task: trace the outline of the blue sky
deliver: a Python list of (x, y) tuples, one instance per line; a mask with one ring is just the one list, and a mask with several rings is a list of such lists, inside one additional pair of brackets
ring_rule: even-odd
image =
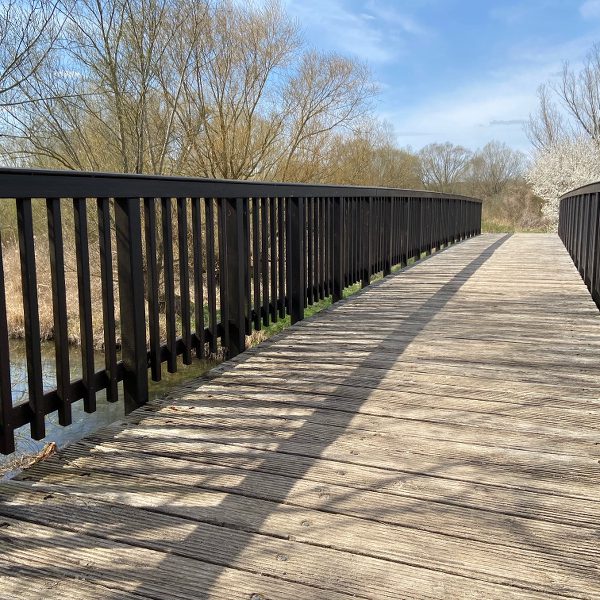
[(378, 114), (392, 124), (399, 144), (417, 149), (432, 141), (451, 141), (474, 149), (494, 138), (526, 152), (530, 149), (522, 124), (536, 108), (536, 90), (541, 83), (557, 76), (565, 59), (576, 67), (593, 44), (600, 41), (600, 0), (536, 0), (499, 2), (464, 0), (282, 0), (288, 12), (298, 20), (308, 43), (315, 47), (358, 57), (368, 63), (381, 90), (376, 106)]

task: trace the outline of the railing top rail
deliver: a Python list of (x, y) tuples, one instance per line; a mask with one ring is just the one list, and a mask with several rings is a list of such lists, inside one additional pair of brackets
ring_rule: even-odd
[(561, 200), (571, 197), (592, 193), (600, 193), (600, 182), (596, 182), (587, 184), (574, 189), (567, 192), (560, 197), (560, 201)]
[(466, 200), (470, 202), (481, 203), (479, 199), (460, 195), (421, 190), (412, 190), (392, 188), (312, 184), (227, 180), (186, 177), (70, 171), (32, 169), (0, 168), (0, 198), (37, 197), (158, 197), (165, 196), (234, 198), (239, 197), (331, 197), (335, 196), (354, 197), (372, 196), (387, 197), (440, 197)]

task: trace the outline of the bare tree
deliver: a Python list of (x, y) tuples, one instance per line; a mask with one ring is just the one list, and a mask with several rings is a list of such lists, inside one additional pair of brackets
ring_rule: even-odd
[(529, 139), (538, 151), (562, 143), (567, 139), (588, 138), (600, 144), (600, 45), (595, 44), (587, 55), (580, 70), (574, 70), (568, 63), (564, 64), (560, 79), (555, 83), (543, 84), (538, 90), (539, 104), (536, 114), (531, 114), (526, 129)]
[(426, 146), (419, 152), (422, 168), (422, 181), (428, 187), (434, 190), (444, 192), (452, 192), (465, 177), (472, 155), (471, 151), (459, 145), (455, 145), (449, 142), (442, 143), (433, 143)]
[(20, 85), (39, 70), (56, 40), (58, 30), (54, 17), (57, 11), (57, 2), (49, 2), (42, 0), (6, 0), (0, 6), (0, 106), (5, 107), (23, 102), (19, 92)]
[(71, 6), (62, 0), (63, 40), (43, 67), (20, 87), (28, 103), (11, 111), (9, 119), (21, 144), (18, 150), (31, 157), (36, 164), (55, 165), (70, 169), (95, 170), (99, 169), (126, 172), (160, 172), (165, 156), (169, 151), (173, 106), (165, 97), (159, 74), (163, 65), (166, 49), (178, 34), (181, 16), (174, 9), (175, 4), (167, 0), (79, 0)]
[(469, 177), (472, 183), (473, 191), (476, 195), (487, 198), (501, 194), (507, 185), (523, 177), (526, 165), (526, 157), (522, 152), (513, 150), (503, 143), (496, 141), (491, 141), (481, 149), (475, 152), (470, 162), (469, 169)]
[(21, 82), (18, 89), (26, 101), (2, 116), (13, 137), (12, 152), (39, 166), (60, 166), (68, 169), (187, 174), (227, 178), (287, 178), (303, 180), (321, 177), (324, 150), (339, 129), (350, 126), (369, 109), (369, 100), (374, 92), (366, 67), (343, 57), (304, 50), (297, 26), (276, 1), (247, 6), (228, 0), (215, 2), (187, 0), (78, 0), (61, 0), (62, 42), (33, 76)]
[(556, 104), (551, 98), (551, 91), (546, 83), (538, 88), (538, 97), (539, 103), (537, 112), (531, 115), (525, 127), (528, 138), (537, 150), (542, 150), (558, 143), (565, 138), (565, 125), (563, 117)]
[[(305, 181), (318, 178), (318, 166), (321, 162), (321, 151), (325, 149), (331, 133), (342, 127), (348, 128), (360, 121), (369, 108), (368, 102), (375, 92), (375, 88), (371, 83), (368, 69), (363, 65), (347, 58), (334, 54), (322, 54), (311, 51), (302, 56), (297, 72), (288, 82), (283, 92), (284, 106), (283, 116), (287, 125), (280, 165), (276, 173), (277, 179), (288, 180)], [(307, 170), (308, 166), (312, 167), (312, 172)]]
[[(175, 49), (174, 60), (180, 71), (188, 70), (189, 75), (183, 78), (183, 103), (177, 115), (182, 133), (182, 152), (189, 169), (198, 174), (214, 177), (235, 178), (247, 178), (262, 175), (273, 166), (276, 142), (284, 132), (284, 118), (279, 108), (282, 103), (282, 84), (289, 76), (287, 71), (300, 49), (300, 40), (296, 25), (291, 22), (277, 3), (268, 3), (261, 7), (244, 7), (231, 3), (220, 3), (209, 7), (205, 15), (196, 15), (196, 19), (189, 19), (181, 38), (183, 46)], [(192, 53), (188, 56), (185, 50), (192, 47)]]
[(391, 126), (387, 123), (368, 118), (354, 131), (347, 135), (337, 135), (329, 149), (326, 163), (329, 167), (325, 180), (329, 183), (407, 188), (417, 188), (421, 186), (421, 165), (418, 157), (408, 149), (402, 149), (397, 147)]

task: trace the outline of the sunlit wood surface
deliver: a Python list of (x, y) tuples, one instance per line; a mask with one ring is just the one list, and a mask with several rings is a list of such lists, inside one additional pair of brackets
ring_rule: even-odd
[(511, 236), (483, 235), (445, 250), (372, 286), (212, 371), (209, 375), (153, 403), (0, 486), (0, 598), (155, 598), (246, 600), (297, 599), (486, 599), (600, 598), (600, 315), (562, 244), (556, 235), (523, 234)]

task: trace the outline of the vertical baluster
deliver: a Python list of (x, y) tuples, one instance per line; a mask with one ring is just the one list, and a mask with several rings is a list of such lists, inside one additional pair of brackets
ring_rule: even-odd
[(331, 272), (330, 263), (331, 228), (330, 209), (331, 199), (329, 197), (323, 198), (322, 217), (323, 241), (323, 294), (325, 298), (329, 297), (331, 294), (330, 276)]
[(353, 198), (352, 205), (352, 231), (354, 238), (352, 256), (354, 264), (352, 270), (352, 286), (358, 281), (360, 281), (360, 264), (359, 260), (360, 252), (360, 246), (359, 223), (358, 215), (360, 198)]
[(303, 319), (306, 293), (305, 260), (304, 235), (305, 231), (305, 221), (304, 198), (293, 197), (289, 199), (288, 226), (288, 271), (289, 275), (288, 296), (290, 303), (289, 310), (292, 324)]
[(261, 241), (261, 266), (260, 264), (262, 279), (262, 318), (264, 326), (268, 326), (270, 321), (269, 272), (269, 267), (268, 252), (269, 248), (268, 243), (269, 233), (268, 209), (269, 199), (263, 197), (260, 201), (260, 221), (261, 225), (260, 229)]
[(250, 198), (242, 199), (243, 213), (243, 237), (244, 243), (241, 256), (244, 268), (245, 300), (244, 313), (245, 311), (245, 334), (250, 335), (252, 331), (252, 292), (251, 287), (252, 283), (251, 262), (250, 218)]
[(317, 208), (318, 208), (319, 222), (318, 233), (319, 231), (319, 299), (322, 300), (325, 298), (325, 198), (319, 198)]
[(78, 279), (78, 292), (80, 323), (81, 351), (83, 382), (85, 390), (83, 399), (85, 412), (91, 413), (96, 410), (96, 396), (94, 382), (94, 362), (91, 293), (90, 283), (89, 245), (87, 218), (87, 207), (85, 198), (74, 198), (73, 202), (75, 214), (75, 228), (76, 256)]
[(109, 198), (98, 198), (97, 203), (101, 281), (103, 313), (105, 368), (108, 379), (108, 385), (106, 391), (108, 402), (114, 402), (118, 401), (117, 376), (116, 337), (114, 286), (111, 233), (110, 204)]
[(261, 329), (261, 269), (265, 267), (261, 264), (260, 243), (260, 206), (261, 200), (255, 197), (252, 201), (252, 256), (253, 278), (253, 286), (254, 314), (253, 323), (254, 327), (257, 331)]
[(271, 278), (271, 293), (270, 310), (272, 322), (276, 323), (278, 319), (278, 282), (277, 278), (278, 274), (278, 259), (277, 252), (278, 248), (277, 221), (277, 198), (270, 198), (269, 203), (270, 215), (270, 256)]
[(383, 271), (384, 276), (391, 274), (392, 258), (392, 235), (393, 209), (392, 198), (390, 197), (384, 199), (384, 207), (385, 211), (383, 224), (384, 226), (385, 239)]
[(346, 199), (344, 205), (342, 227), (342, 254), (343, 262), (342, 271), (343, 275), (342, 284), (342, 290), (349, 285), (349, 272), (350, 266), (349, 253), (349, 249), (351, 241), (350, 237), (349, 224), (350, 199)]
[(291, 243), (292, 245), (291, 232), (292, 225), (290, 209), (291, 199), (287, 198), (285, 201), (285, 257), (286, 279), (285, 277), (286, 285), (286, 307), (287, 313), (291, 315), (292, 309), (292, 281), (291, 262), (292, 258), (291, 253)]
[(377, 272), (383, 272), (385, 240), (385, 226), (383, 217), (384, 203), (384, 198), (377, 198), (377, 211), (378, 225), (377, 229), (378, 233), (378, 259)]
[(599, 264), (600, 254), (600, 199), (598, 193), (592, 193), (591, 219), (592, 223), (592, 243), (590, 273), (590, 288), (592, 296), (596, 303), (600, 304)]
[(174, 271), (173, 244), (172, 215), (172, 205), (171, 198), (164, 196), (161, 200), (161, 208), (163, 243), (165, 303), (167, 338), (167, 369), (169, 373), (175, 373), (177, 369), (176, 332), (176, 317)]
[(0, 230), (0, 357), (3, 357), (0, 361), (0, 453), (7, 454), (13, 453), (15, 448), (14, 441), (14, 434), (12, 400), (12, 394), (10, 370), (10, 360), (8, 334), (5, 292), (4, 285), (5, 279), (3, 263), (1, 229)]
[(399, 237), (400, 235), (398, 250), (398, 261), (403, 266), (406, 264), (408, 228), (408, 202), (407, 198), (399, 198), (398, 223)]
[[(212, 354), (217, 353), (218, 324), (217, 319), (216, 299), (217, 297), (216, 286), (216, 268), (215, 245), (215, 232), (214, 199), (210, 198), (205, 198), (206, 254), (207, 290), (207, 296), (209, 316), (209, 349)], [(219, 271), (222, 272), (222, 264)]]
[(221, 344), (228, 352), (231, 345), (229, 321), (230, 319), (228, 299), (229, 299), (229, 293), (228, 289), (229, 281), (227, 268), (228, 262), (228, 249), (226, 241), (226, 201), (223, 199), (217, 199), (218, 213), (218, 236), (219, 258), (219, 271), (220, 277), (219, 281), (220, 295)]
[(245, 347), (245, 315), (247, 303), (246, 295), (247, 291), (245, 276), (247, 262), (244, 256), (246, 254), (244, 203), (243, 198), (222, 199), (222, 217), (223, 221), (222, 238), (222, 247), (225, 251), (222, 260), (224, 271), (221, 284), (222, 291), (224, 280), (226, 283), (225, 294), (222, 293), (222, 324), (228, 341), (227, 348), (229, 359), (244, 351)]
[(192, 198), (192, 228), (194, 263), (194, 312), (196, 339), (196, 357), (202, 359), (205, 355), (205, 335), (204, 312), (204, 285), (203, 278), (204, 266), (202, 243), (202, 219), (201, 202), (200, 198)]
[(285, 244), (286, 240), (285, 235), (285, 218), (286, 198), (278, 198), (278, 262), (279, 284), (279, 297), (278, 302), (279, 316), (283, 319), (286, 315), (286, 308), (287, 304), (286, 299), (286, 291), (285, 287), (286, 279), (285, 263), (286, 259), (285, 252)]
[[(334, 239), (334, 226), (333, 222), (334, 208), (334, 198), (328, 198), (327, 201), (326, 211), (327, 229), (326, 243), (327, 263), (327, 275), (326, 279), (327, 283), (327, 296), (333, 295), (334, 249), (333, 251)], [(341, 220), (343, 217), (343, 211), (339, 216)], [(340, 251), (344, 248), (340, 245)]]
[(65, 426), (70, 425), (72, 421), (70, 390), (69, 344), (67, 322), (67, 313), (63, 239), (60, 198), (48, 198), (46, 202), (48, 226), (48, 232), (53, 310), (54, 339), (57, 393), (59, 405), (58, 414), (60, 425)]
[(391, 227), (391, 264), (392, 266), (398, 263), (398, 250), (399, 230), (397, 226), (399, 198), (390, 198), (391, 206), (391, 212), (392, 216)]
[(321, 212), (322, 198), (315, 198), (315, 212), (314, 216), (315, 238), (315, 247), (314, 251), (316, 259), (315, 272), (315, 283), (316, 287), (315, 294), (315, 299), (320, 300), (324, 298), (323, 287), (323, 277), (322, 273), (323, 269), (322, 238), (322, 227)]
[(43, 394), (39, 316), (37, 294), (37, 282), (32, 215), (32, 201), (28, 198), (17, 199), (17, 211), (22, 285), (23, 295), (24, 317), (28, 377), (29, 403), (31, 410), (31, 435), (33, 439), (39, 440), (45, 438), (45, 405)]
[(187, 198), (180, 196), (177, 200), (178, 239), (180, 292), (181, 304), (181, 320), (183, 348), (183, 363), (188, 366), (192, 361), (191, 315), (190, 304), (189, 266), (188, 235), (188, 221)]
[(362, 230), (361, 235), (363, 243), (362, 262), (362, 267), (361, 284), (363, 288), (370, 284), (371, 274), (371, 247), (372, 243), (371, 236), (371, 213), (372, 197), (371, 197), (361, 199), (361, 216)]
[(147, 293), (149, 328), (150, 355), (151, 375), (153, 381), (161, 381), (161, 347), (159, 317), (159, 279), (157, 261), (157, 245), (156, 202), (156, 198), (144, 198), (144, 205), (145, 236), (146, 248), (147, 278)]
[(319, 227), (318, 214), (318, 198), (314, 198), (310, 200), (311, 204), (310, 210), (312, 211), (312, 226), (313, 230), (312, 237), (312, 252), (313, 256), (312, 281), (312, 292), (313, 302), (318, 302), (319, 298), (319, 232), (318, 225)]
[(353, 285), (355, 276), (354, 271), (355, 267), (354, 263), (355, 259), (355, 221), (354, 216), (355, 198), (348, 198), (346, 202), (348, 207), (348, 218), (346, 234), (348, 242), (347, 250), (348, 254), (348, 270), (347, 285)]
[(344, 281), (343, 243), (343, 232), (345, 205), (344, 198), (338, 197), (333, 199), (332, 247), (333, 261), (332, 285), (333, 303), (341, 300), (343, 295)]
[(307, 286), (306, 301), (308, 305), (312, 305), (315, 301), (314, 270), (314, 257), (315, 259), (314, 248), (315, 233), (314, 228), (314, 213), (313, 209), (315, 201), (315, 198), (307, 198), (305, 201), (306, 220), (307, 224), (306, 229), (306, 242), (307, 262), (306, 285)]

